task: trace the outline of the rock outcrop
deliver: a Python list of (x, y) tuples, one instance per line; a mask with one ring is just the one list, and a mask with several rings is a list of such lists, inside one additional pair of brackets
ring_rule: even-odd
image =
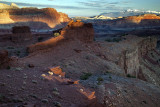
[(85, 24), (85, 23), (79, 21), (73, 22), (75, 21), (72, 21), (67, 25), (68, 26), (64, 28), (61, 32), (61, 33), (64, 37), (66, 39), (77, 39), (83, 42), (92, 42), (94, 38), (94, 30), (92, 24), (90, 23)]
[(137, 40), (138, 41), (134, 47), (132, 48), (128, 48), (124, 51), (122, 53), (120, 59), (119, 57), (120, 61), (119, 59), (118, 63), (122, 68), (124, 68), (126, 74), (127, 74), (137, 77), (140, 69), (140, 62), (142, 57), (152, 50), (154, 50), (156, 48), (157, 44), (157, 39), (153, 37), (147, 37), (149, 38), (145, 38), (139, 41)]
[(142, 40), (142, 41), (138, 43), (139, 55), (139, 57), (142, 57), (148, 53), (148, 52), (153, 50), (156, 49), (157, 45), (157, 39), (154, 37), (149, 37)]
[(125, 74), (127, 75), (131, 75), (137, 77), (138, 71), (139, 73), (139, 68), (140, 64), (139, 63), (138, 48), (134, 48), (136, 49), (131, 49), (123, 51), (121, 55), (120, 56), (118, 63), (118, 65), (124, 69), (125, 70)]
[(15, 22), (10, 18), (9, 12), (5, 10), (0, 10), (0, 24), (4, 24), (13, 23)]
[(126, 40), (122, 41), (118, 43), (101, 44), (102, 49), (101, 49), (107, 60), (110, 60), (114, 62), (118, 65), (123, 69), (124, 69), (126, 75), (130, 75), (136, 77), (137, 77), (140, 69), (141, 63), (140, 63), (142, 58), (146, 55), (151, 51), (155, 49), (156, 48), (157, 40), (157, 39), (153, 37), (149, 37), (145, 38), (137, 37), (133, 35), (132, 36), (130, 35), (131, 36), (126, 36)]
[(77, 41), (77, 40), (85, 43), (92, 42), (94, 38), (94, 32), (92, 24), (85, 24), (82, 22), (76, 21), (78, 22), (71, 21), (67, 26), (60, 31), (62, 33), (60, 33), (61, 35), (57, 37), (54, 37), (50, 39), (43, 42), (38, 43), (30, 46), (28, 48), (28, 52), (31, 53), (32, 53), (39, 50), (44, 50), (50, 48), (51, 48), (58, 45), (59, 44), (63, 42), (61, 41), (66, 41), (70, 40), (73, 41)]
[(21, 43), (25, 41), (31, 40), (32, 39), (32, 35), (29, 27), (27, 26), (16, 26), (12, 28), (11, 41), (16, 43), (20, 43), (21, 41)]
[(27, 26), (16, 26), (12, 28), (12, 32), (13, 34), (22, 33), (31, 33), (30, 28)]
[(1, 50), (0, 51), (0, 68), (4, 68), (7, 67), (9, 61), (8, 52), (9, 51)]

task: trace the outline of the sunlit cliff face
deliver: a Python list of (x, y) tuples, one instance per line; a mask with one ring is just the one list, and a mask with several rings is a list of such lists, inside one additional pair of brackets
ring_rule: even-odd
[(67, 22), (71, 21), (70, 20), (70, 18), (66, 14), (58, 12), (55, 9), (51, 8), (45, 8), (41, 9), (33, 8), (15, 8), (15, 6), (4, 5), (3, 7), (0, 7), (0, 24), (4, 24), (5, 22), (5, 24), (20, 22), (38, 22), (45, 23), (49, 26), (47, 27), (53, 28), (59, 24)]
[(1, 24), (5, 24), (14, 23), (14, 22), (10, 17), (9, 13), (8, 12), (4, 10), (0, 10), (0, 22)]
[(158, 16), (154, 14), (144, 14), (146, 15), (137, 16), (133, 16), (127, 17), (127, 20), (138, 24), (143, 20), (160, 20), (160, 16)]

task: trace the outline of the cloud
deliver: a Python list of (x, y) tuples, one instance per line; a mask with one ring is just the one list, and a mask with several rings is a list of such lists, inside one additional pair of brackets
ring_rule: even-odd
[(123, 5), (121, 4), (126, 5), (130, 2), (123, 1), (115, 2), (102, 1), (100, 0), (96, 0), (94, 1), (89, 1), (79, 2), (80, 4), (90, 8), (97, 9), (103, 11), (108, 11), (108, 10), (112, 11), (116, 11), (125, 10), (129, 8), (132, 8), (130, 7), (121, 6)]
[[(54, 5), (46, 4), (48, 5), (44, 4), (45, 5), (41, 4), (36, 4), (26, 3), (18, 2), (14, 2), (15, 3), (19, 6), (26, 7), (37, 7), (41, 8), (45, 7), (49, 7), (61, 9), (90, 9), (88, 8), (81, 7), (73, 6), (66, 6)], [(3, 1), (0, 1), (2, 3), (4, 3), (9, 5), (13, 2)]]

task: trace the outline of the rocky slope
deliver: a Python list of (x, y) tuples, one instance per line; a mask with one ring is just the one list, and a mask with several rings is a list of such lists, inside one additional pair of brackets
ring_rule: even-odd
[(86, 24), (79, 21), (72, 21), (61, 31), (61, 35), (57, 37), (49, 39), (45, 41), (30, 45), (29, 46), (29, 55), (22, 58), (18, 58), (12, 57), (9, 64), (10, 69), (1, 69), (0, 77), (2, 77), (0, 83), (0, 100), (1, 100), (0, 104), (3, 106), (46, 106), (48, 107), (60, 105), (64, 107), (104, 107), (113, 106), (117, 107), (140, 106), (159, 106), (160, 91), (159, 84), (159, 61), (159, 53), (155, 49), (157, 40), (153, 37), (144, 38), (133, 35), (124, 36), (121, 42), (100, 42), (94, 41), (94, 32), (92, 24)]
[[(6, 11), (8, 12), (6, 16), (2, 17), (10, 20), (6, 21), (5, 22), (9, 24), (11, 21), (9, 21), (12, 20), (12, 24), (13, 22), (16, 23), (21, 22), (30, 23), (29, 27), (30, 26), (33, 26), (32, 22), (37, 22), (44, 23), (48, 25), (48, 27), (53, 28), (60, 24), (67, 23), (70, 19), (66, 14), (57, 12), (55, 9), (51, 8), (38, 9), (36, 8), (13, 8), (11, 7), (16, 7), (15, 5), (13, 6), (13, 5), (8, 8), (9, 6), (5, 5), (1, 8), (0, 9), (2, 11)], [(40, 24), (41, 25), (36, 24), (38, 25), (34, 28), (38, 28), (42, 25)], [(0, 24), (3, 24), (3, 21), (0, 21)], [(2, 15), (5, 13), (0, 13), (0, 15)]]
[[(40, 43), (34, 44), (28, 47), (28, 52), (31, 53), (35, 52), (39, 50), (45, 50), (49, 48), (52, 48), (66, 41), (67, 40), (79, 40), (83, 42), (92, 42), (94, 38), (94, 33), (92, 24), (85, 24), (81, 22), (77, 21), (78, 22), (71, 21), (66, 27), (61, 30), (61, 35), (57, 37), (54, 37), (50, 39)], [(77, 36), (74, 36), (75, 35)]]

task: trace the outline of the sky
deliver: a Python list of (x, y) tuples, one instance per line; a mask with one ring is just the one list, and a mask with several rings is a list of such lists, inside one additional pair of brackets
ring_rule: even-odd
[(0, 0), (0, 3), (10, 4), (11, 3), (15, 3), (20, 7), (34, 7), (43, 8), (48, 7), (55, 8), (57, 11), (65, 13), (69, 15), (70, 16), (91, 16), (98, 15), (102, 13), (114, 12), (123, 11), (129, 9), (136, 9), (145, 11), (149, 10), (154, 11), (160, 11), (160, 0)]

